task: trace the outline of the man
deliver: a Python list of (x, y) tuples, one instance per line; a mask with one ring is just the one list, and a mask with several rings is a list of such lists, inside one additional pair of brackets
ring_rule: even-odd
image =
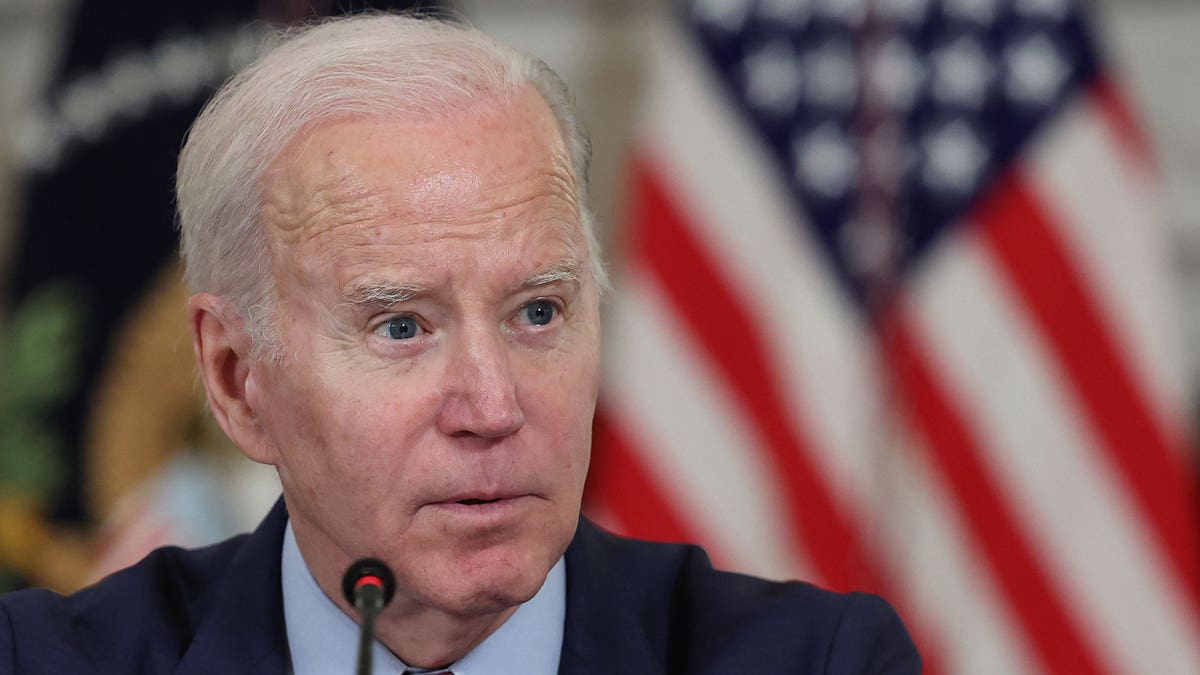
[(882, 600), (864, 595), (837, 596), (803, 584), (780, 584), (714, 571), (698, 548), (632, 542), (602, 532), (579, 517), (599, 375), (599, 303), (605, 281), (586, 201), (587, 148), (560, 82), (544, 65), (461, 26), (408, 17), (376, 15), (326, 23), (291, 36), (222, 88), (195, 123), (179, 159), (178, 197), (193, 343), (214, 417), (246, 456), (277, 468), (284, 498), (254, 534), (197, 551), (159, 550), (139, 564), (69, 598), (31, 590), (0, 602), (0, 672), (348, 672), (353, 661), (358, 617), (339, 591), (343, 572), (357, 557), (380, 557), (396, 572), (396, 597), (378, 618), (375, 662), (379, 672), (529, 673), (786, 672), (918, 672), (920, 661), (898, 618)]

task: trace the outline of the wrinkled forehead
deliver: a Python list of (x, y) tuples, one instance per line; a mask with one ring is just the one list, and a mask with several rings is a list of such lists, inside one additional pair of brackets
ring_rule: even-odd
[(492, 98), (474, 102), (465, 108), (392, 117), (341, 115), (308, 126), (288, 144), (267, 175), (263, 217), (277, 244), (300, 243), (339, 224), (385, 220), (390, 223), (464, 223), (475, 219), (485, 226), (483, 213), (504, 214), (507, 208), (538, 199), (551, 209), (573, 211), (573, 219), (558, 213), (565, 223), (581, 229), (575, 179), (566, 143), (549, 108), (531, 87), (509, 98)]

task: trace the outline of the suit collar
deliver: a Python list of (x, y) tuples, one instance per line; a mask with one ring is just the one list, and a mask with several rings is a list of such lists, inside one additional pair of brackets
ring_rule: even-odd
[(257, 529), (243, 540), (226, 573), (196, 600), (196, 614), (203, 617), (194, 634), (192, 642), (175, 671), (179, 675), (222, 673), (285, 673), (289, 661), (283, 617), (280, 559), (283, 534), (288, 517), (281, 498)]
[[(283, 616), (280, 558), (287, 514), (282, 497), (257, 529), (243, 540), (226, 574), (196, 600), (195, 614), (203, 617), (175, 672), (179, 675), (204, 675), (211, 673), (286, 673), (289, 658)], [(664, 671), (662, 654), (657, 653), (648, 634), (646, 622), (631, 609), (631, 595), (640, 592), (620, 570), (615, 549), (617, 540), (582, 517), (573, 540), (566, 553), (567, 604), (559, 675), (580, 675), (598, 672), (635, 672), (650, 675)]]
[(563, 646), (559, 675), (607, 672), (635, 672), (650, 675), (665, 671), (662, 655), (657, 652), (648, 633), (646, 621), (635, 613), (632, 594), (640, 593), (634, 584), (645, 580), (629, 578), (622, 573), (615, 555), (616, 538), (602, 531), (588, 520), (581, 518), (576, 534), (567, 552), (567, 606)]

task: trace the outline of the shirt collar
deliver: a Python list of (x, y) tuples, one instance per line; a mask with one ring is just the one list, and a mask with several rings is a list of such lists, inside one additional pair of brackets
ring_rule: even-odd
[[(321, 675), (332, 672), (349, 672), (355, 662), (359, 633), (359, 626), (324, 594), (309, 571), (297, 545), (290, 521), (285, 530), (281, 559), (282, 587), (285, 622), (293, 673), (297, 675)], [(451, 667), (455, 675), (555, 675), (558, 671), (566, 606), (565, 563), (561, 558), (551, 570), (541, 588), (533, 598), (519, 607), (505, 623)], [(373, 646), (374, 671), (379, 674), (400, 675), (405, 672), (406, 666), (381, 643), (377, 640)]]

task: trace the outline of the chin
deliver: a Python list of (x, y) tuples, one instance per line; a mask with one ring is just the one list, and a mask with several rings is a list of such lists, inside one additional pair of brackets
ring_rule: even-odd
[(442, 596), (434, 599), (436, 605), (453, 614), (468, 615), (487, 614), (505, 610), (529, 601), (540, 589), (547, 575), (560, 556), (547, 554), (536, 555), (531, 552), (515, 555), (510, 552), (488, 551), (459, 560), (451, 567), (449, 576), (443, 577), (444, 584)]

